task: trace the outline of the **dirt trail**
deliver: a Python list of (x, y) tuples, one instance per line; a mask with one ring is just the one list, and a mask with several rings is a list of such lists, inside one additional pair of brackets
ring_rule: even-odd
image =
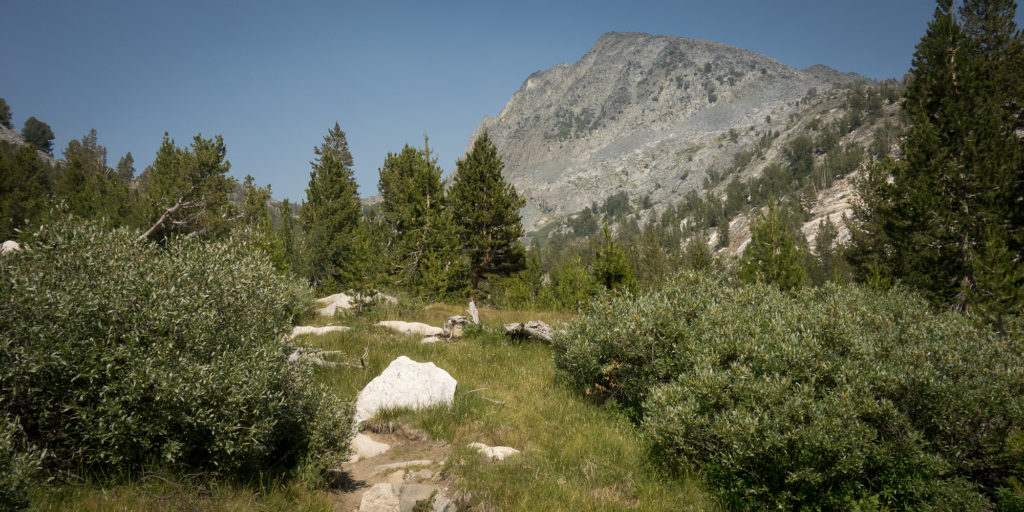
[[(451, 499), (455, 498), (456, 490), (454, 484), (443, 471), (445, 462), (449, 456), (450, 448), (446, 443), (428, 440), (423, 432), (406, 426), (394, 428), (390, 425), (386, 425), (381, 428), (367, 429), (362, 433), (375, 441), (388, 444), (392, 447), (382, 454), (369, 458), (343, 464), (340, 471), (336, 471), (331, 493), (335, 501), (334, 510), (340, 512), (358, 511), (364, 491), (379, 483), (390, 483), (398, 485), (421, 484), (437, 487), (438, 493)], [(415, 465), (407, 469), (391, 469), (379, 470), (380, 466), (420, 460), (430, 460), (430, 464)]]

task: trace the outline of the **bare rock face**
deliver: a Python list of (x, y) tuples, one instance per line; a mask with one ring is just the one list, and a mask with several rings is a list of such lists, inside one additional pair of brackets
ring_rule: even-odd
[(400, 356), (389, 365), (382, 373), (367, 384), (357, 397), (355, 420), (356, 425), (369, 419), (381, 408), (423, 408), (441, 404), (450, 406), (453, 401), (457, 381), (447, 372), (432, 363), (422, 363), (416, 362), (405, 356)]
[(527, 233), (622, 191), (635, 201), (645, 197), (654, 204), (678, 201), (687, 191), (704, 189), (704, 178), (729, 168), (739, 148), (752, 145), (763, 134), (788, 129), (791, 116), (809, 107), (800, 99), (831, 89), (833, 85), (868, 80), (854, 73), (841, 73), (820, 65), (801, 71), (767, 57), (740, 48), (704, 40), (633, 33), (609, 33), (601, 36), (593, 48), (574, 65), (563, 64), (530, 75), (497, 116), (483, 120), (469, 143), (486, 130), (505, 161), (504, 175), (528, 201), (521, 214)]

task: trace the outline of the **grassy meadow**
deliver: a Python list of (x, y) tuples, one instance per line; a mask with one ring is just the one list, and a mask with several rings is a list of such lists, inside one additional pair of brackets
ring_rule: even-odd
[[(440, 325), (451, 315), (465, 314), (463, 306), (432, 304), (424, 306), (380, 306), (356, 314), (328, 319), (310, 316), (302, 323), (315, 325), (342, 324), (352, 328), (347, 332), (297, 338), (296, 345), (341, 351), (348, 356), (332, 359), (355, 361), (368, 349), (367, 368), (343, 367), (317, 369), (316, 377), (342, 398), (351, 398), (401, 354), (420, 362), (432, 362), (449, 372), (458, 382), (453, 406), (417, 411), (386, 411), (371, 421), (410, 425), (449, 445), (445, 471), (461, 492), (471, 492), (474, 510), (719, 510), (697, 477), (671, 478), (650, 465), (644, 442), (628, 421), (611, 407), (603, 407), (556, 382), (550, 346), (539, 342), (507, 343), (500, 325), (511, 321), (544, 320), (557, 329), (573, 320), (571, 315), (551, 312), (480, 309), (481, 327), (468, 329), (464, 339), (455, 343), (421, 344), (417, 336), (404, 336), (374, 325), (375, 321), (396, 319)], [(171, 471), (146, 475), (127, 484), (116, 478), (95, 477), (79, 485), (67, 483), (35, 490), (31, 510), (338, 510), (334, 490), (306, 484), (315, 478), (300, 475), (243, 483)], [(515, 447), (523, 453), (500, 463), (488, 463), (465, 445), (472, 442)]]

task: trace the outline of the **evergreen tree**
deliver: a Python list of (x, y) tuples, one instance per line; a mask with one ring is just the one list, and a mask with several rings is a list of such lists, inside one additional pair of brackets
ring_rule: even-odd
[(57, 169), (53, 187), (55, 197), (63, 202), (68, 207), (69, 212), (84, 218), (102, 218), (110, 227), (133, 223), (132, 199), (133, 195), (127, 186), (119, 181), (113, 171), (106, 164), (106, 148), (98, 144), (96, 131), (92, 130), (80, 140), (71, 140), (64, 152), (64, 161)]
[(454, 215), (458, 237), (468, 254), (470, 284), (475, 298), (481, 280), (487, 275), (508, 275), (522, 269), (525, 264), (525, 251), (519, 239), (523, 234), (519, 210), (525, 203), (511, 184), (505, 182), (501, 174), (504, 164), (486, 132), (475, 141), (471, 150), (461, 159), (457, 161), (453, 184), (449, 193), (450, 207)]
[(33, 147), (26, 145), (16, 145), (0, 142), (0, 241), (18, 237), (15, 230), (23, 229), (26, 224), (37, 220), (42, 213), (50, 188), (50, 183), (47, 177), (49, 169), (47, 164), (42, 161)]
[(773, 284), (786, 291), (804, 286), (807, 281), (807, 271), (801, 264), (803, 259), (801, 249), (797, 242), (797, 236), (785, 221), (775, 207), (771, 205), (767, 214), (756, 219), (751, 227), (751, 240), (744, 251), (739, 261), (739, 276), (749, 282), (765, 282)]
[(614, 293), (630, 290), (636, 284), (629, 259), (613, 237), (607, 224), (605, 224), (599, 244), (596, 248), (592, 269), (595, 280), (600, 283), (607, 289)]
[(305, 235), (305, 268), (308, 279), (324, 292), (333, 293), (351, 286), (358, 277), (360, 255), (357, 251), (356, 228), (359, 222), (361, 205), (352, 169), (353, 162), (345, 134), (336, 122), (319, 147), (313, 149), (317, 157), (312, 164), (306, 202), (300, 207), (300, 219)]
[(441, 171), (426, 139), (422, 150), (406, 145), (400, 153), (389, 153), (379, 172), (378, 188), (381, 196), (380, 212), (386, 229), (385, 239), (391, 259), (392, 273), (398, 282), (412, 287), (427, 295), (441, 297), (460, 289), (458, 272), (464, 270), (457, 240), (454, 235), (454, 222), (450, 211), (445, 208), (444, 188), (441, 179)]
[(0, 98), (0, 125), (13, 130), (13, 125), (11, 119), (11, 112), (9, 106), (3, 98)]
[(285, 261), (290, 269), (297, 269), (295, 253), (295, 238), (294, 219), (291, 204), (288, 198), (283, 198), (279, 206), (280, 223), (277, 234), (283, 248)]
[(22, 138), (28, 143), (33, 145), (40, 150), (52, 155), (53, 151), (53, 141), (55, 137), (50, 126), (48, 124), (37, 119), (33, 116), (28, 118), (24, 124), (21, 133)]
[(713, 269), (715, 264), (714, 256), (706, 239), (702, 236), (698, 235), (691, 238), (686, 245), (683, 255), (683, 262), (686, 268), (697, 271), (709, 271)]
[(200, 133), (195, 136), (190, 148), (178, 148), (165, 132), (161, 146), (158, 150), (153, 165), (144, 172), (145, 179), (139, 180), (144, 184), (143, 201), (147, 230), (140, 238), (151, 238), (162, 239), (174, 234), (186, 234), (190, 236), (216, 236), (226, 231), (229, 226), (226, 216), (230, 207), (229, 196), (236, 183), (234, 179), (226, 176), (231, 164), (226, 160), (226, 147), (221, 136), (217, 136), (213, 139), (203, 139)]
[(932, 302), (963, 311), (986, 308), (987, 297), (1011, 297), (1015, 283), (978, 276), (997, 267), (1008, 275), (1016, 275), (1024, 261), (1024, 214), (1019, 199), (1024, 193), (1024, 144), (1016, 131), (1022, 127), (1020, 74), (1024, 54), (1021, 50), (1021, 37), (1013, 21), (1014, 3), (1003, 0), (968, 0), (957, 14), (951, 0), (939, 0), (934, 17), (915, 52), (910, 83), (902, 107), (911, 124), (901, 144), (901, 161), (886, 161), (872, 169), (860, 187), (862, 203), (855, 212), (857, 222), (852, 227), (853, 246), (849, 255), (861, 278), (897, 279), (922, 291)]
[(130, 151), (119, 160), (116, 171), (119, 179), (122, 183), (126, 184), (132, 181), (135, 176), (134, 159)]

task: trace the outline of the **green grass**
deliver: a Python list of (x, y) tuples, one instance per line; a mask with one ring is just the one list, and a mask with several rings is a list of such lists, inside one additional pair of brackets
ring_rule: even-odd
[[(419, 344), (418, 338), (392, 334), (354, 316), (342, 322), (354, 328), (349, 332), (303, 340), (307, 345), (359, 355), (369, 343), (368, 369), (323, 369), (319, 377), (343, 395), (353, 396), (398, 356), (404, 355), (421, 362), (430, 361), (449, 372), (458, 382), (453, 406), (419, 411), (389, 411), (384, 419), (398, 423), (409, 423), (427, 432), (431, 437), (449, 442), (456, 449), (447, 469), (458, 478), (461, 489), (471, 491), (484, 510), (614, 510), (634, 506), (642, 510), (713, 510), (717, 508), (695, 479), (673, 479), (652, 469), (646, 458), (646, 448), (629, 421), (556, 383), (550, 347), (541, 343), (506, 344), (501, 323), (541, 319), (557, 327), (571, 318), (564, 314), (482, 309), (481, 317), (484, 327), (454, 344)], [(509, 446), (522, 450), (522, 455), (502, 463), (488, 463), (464, 446), (471, 442)], [(463, 313), (459, 307), (434, 304), (401, 319), (440, 325), (448, 315)]]
[[(348, 325), (351, 331), (296, 339), (298, 345), (343, 351), (348, 361), (356, 361), (368, 347), (367, 368), (319, 368), (316, 376), (342, 397), (351, 398), (401, 354), (420, 362), (430, 361), (449, 372), (458, 382), (453, 406), (417, 411), (388, 411), (377, 420), (414, 425), (432, 437), (450, 443), (453, 453), (445, 467), (462, 491), (471, 491), (477, 510), (713, 510), (719, 509), (696, 478), (674, 478), (656, 470), (647, 462), (645, 445), (629, 422), (612, 410), (601, 407), (556, 383), (550, 347), (541, 343), (507, 344), (501, 328), (502, 323), (540, 319), (558, 329), (572, 318), (569, 314), (481, 309), (482, 328), (470, 328), (466, 339), (456, 343), (421, 344), (418, 337), (401, 335), (373, 325), (377, 320), (398, 319), (441, 325), (448, 316), (466, 313), (462, 307), (434, 303), (425, 307), (405, 306), (378, 307), (359, 315), (340, 315), (328, 321), (310, 316), (307, 323)], [(95, 484), (44, 489), (34, 495), (33, 510), (331, 510), (331, 499), (327, 491), (311, 490), (296, 480), (259, 485), (200, 482), (183, 483), (163, 476), (171, 484), (156, 478), (108, 487)], [(471, 442), (509, 446), (522, 450), (522, 454), (500, 463), (488, 463), (465, 445)], [(181, 499), (159, 498), (171, 494)]]

